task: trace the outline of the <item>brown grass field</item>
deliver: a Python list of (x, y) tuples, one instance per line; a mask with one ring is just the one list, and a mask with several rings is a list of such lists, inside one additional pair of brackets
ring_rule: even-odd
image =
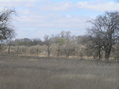
[(87, 61), (75, 59), (67, 59), (61, 58), (57, 59), (53, 58), (47, 58), (27, 57), (20, 57), (4, 56), (0, 56), (0, 89), (119, 89), (119, 64), (117, 63), (106, 64), (101, 62), (97, 64), (95, 61)]

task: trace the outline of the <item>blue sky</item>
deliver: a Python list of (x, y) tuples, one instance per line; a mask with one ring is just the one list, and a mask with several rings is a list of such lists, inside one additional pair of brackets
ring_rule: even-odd
[(13, 24), (16, 32), (17, 34), (16, 38), (43, 38), (45, 34), (46, 35), (57, 34), (64, 30), (65, 31), (69, 31), (73, 34), (71, 35), (82, 35), (86, 34), (86, 28), (88, 28), (90, 26), (86, 21), (93, 19), (97, 16), (102, 14), (106, 11), (114, 11), (119, 10), (119, 4), (118, 0), (0, 0), (0, 9), (2, 9), (6, 7), (9, 8), (15, 8), (16, 11), (18, 16), (13, 18), (15, 19), (15, 20)]

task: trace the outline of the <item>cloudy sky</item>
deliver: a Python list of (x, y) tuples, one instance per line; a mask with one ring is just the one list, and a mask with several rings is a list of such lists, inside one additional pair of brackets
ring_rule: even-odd
[(16, 18), (15, 16), (14, 26), (16, 27), (14, 27), (17, 34), (16, 38), (43, 38), (44, 34), (45, 35), (57, 34), (64, 30), (65, 31), (69, 31), (73, 34), (71, 35), (82, 35), (86, 33), (86, 29), (89, 25), (86, 20), (90, 20), (94, 18), (99, 15), (103, 14), (106, 11), (114, 11), (119, 10), (119, 4), (118, 0), (0, 0), (0, 9), (5, 8), (15, 8), (16, 11), (18, 16)]

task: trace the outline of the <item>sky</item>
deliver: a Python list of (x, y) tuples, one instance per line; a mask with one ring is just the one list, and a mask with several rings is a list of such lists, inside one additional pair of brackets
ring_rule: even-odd
[(118, 0), (0, 0), (0, 10), (4, 9), (5, 8), (9, 8), (13, 9), (13, 7), (16, 11), (17, 16), (14, 16), (12, 21), (13, 21), (14, 28), (16, 32), (16, 38), (41, 38), (41, 39), (46, 35), (58, 34), (62, 31), (70, 31), (72, 35), (82, 35), (86, 34), (86, 28), (90, 27), (89, 23), (86, 22), (89, 20), (91, 20), (96, 18), (96, 16), (103, 14), (104, 14), (105, 11), (115, 11), (119, 10), (119, 4)]

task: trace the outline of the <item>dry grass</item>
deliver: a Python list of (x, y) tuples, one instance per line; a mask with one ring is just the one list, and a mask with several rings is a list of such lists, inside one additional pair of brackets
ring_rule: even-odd
[(51, 59), (46, 58), (42, 58), (20, 57), (7, 57), (3, 56), (1, 57), (0, 58), (0, 89), (119, 89), (119, 64), (117, 63), (113, 63), (110, 65), (102, 63), (99, 63), (98, 65), (93, 61), (86, 61), (67, 59), (59, 59), (49, 58)]

